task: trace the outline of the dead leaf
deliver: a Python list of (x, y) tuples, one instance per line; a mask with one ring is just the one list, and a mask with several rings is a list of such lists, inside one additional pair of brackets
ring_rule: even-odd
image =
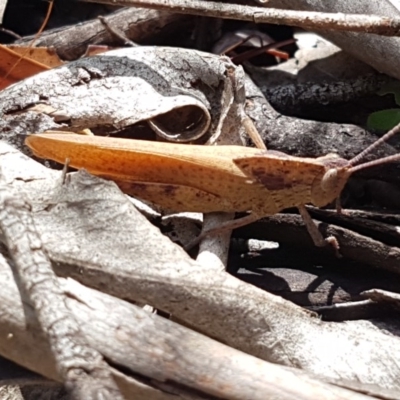
[(54, 68), (63, 64), (63, 62), (58, 56), (55, 50), (45, 47), (29, 47), (23, 46), (7, 45), (6, 47), (10, 50), (22, 56), (26, 59), (39, 62), (39, 63), (51, 68)]
[(21, 55), (5, 46), (0, 45), (0, 90), (1, 90), (14, 83), (43, 71), (50, 69), (49, 67), (44, 64), (32, 59), (24, 57), (21, 57)]

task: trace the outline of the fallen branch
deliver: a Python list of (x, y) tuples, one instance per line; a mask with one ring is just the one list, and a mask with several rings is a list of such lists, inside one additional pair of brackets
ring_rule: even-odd
[[(49, 30), (42, 33), (34, 45), (39, 46), (54, 47), (58, 55), (65, 60), (73, 60), (78, 58), (86, 52), (89, 45), (103, 44), (104, 43), (110, 44), (114, 43), (121, 44), (109, 30), (105, 28), (102, 22), (98, 18), (78, 24)], [(108, 15), (105, 19), (110, 26), (117, 26), (120, 31), (127, 37), (133, 41), (141, 41), (156, 35), (168, 26), (182, 20), (182, 16), (174, 14), (152, 10), (135, 8), (121, 9)], [(31, 41), (31, 37), (25, 37), (13, 43), (17, 45), (23, 45)]]
[[(164, 400), (175, 398), (196, 399), (198, 394), (207, 399), (223, 398), (237, 400), (246, 399), (259, 400), (278, 397), (285, 400), (304, 399), (327, 399), (336, 400), (343, 399), (366, 400), (371, 398), (312, 379), (302, 372), (261, 361), (158, 316), (123, 301), (85, 287), (70, 279), (66, 280), (61, 278), (56, 281), (67, 295), (65, 305), (76, 320), (90, 345), (115, 365), (121, 366), (139, 380), (133, 380), (114, 369), (113, 376), (121, 388), (121, 381), (125, 380), (125, 398), (140, 398)], [(2, 285), (0, 293), (0, 350), (3, 355), (51, 379), (59, 380), (48, 346), (31, 314), (24, 313), (18, 291), (9, 267), (2, 256), (0, 256), (0, 274)], [(150, 386), (164, 388), (175, 397), (155, 389)], [(13, 332), (12, 338), (3, 332)]]
[(78, 324), (65, 305), (65, 295), (59, 285), (49, 260), (45, 254), (31, 215), (29, 205), (24, 199), (23, 193), (16, 195), (12, 192), (12, 186), (4, 183), (4, 179), (0, 180), (0, 227), (14, 263), (14, 272), (22, 292), (21, 296), (32, 306), (42, 329), (48, 340), (56, 363), (56, 368), (66, 387), (71, 393), (74, 399), (100, 398), (109, 399), (123, 399), (110, 375), (110, 371), (99, 353), (88, 345), (82, 335)]
[(327, 30), (361, 32), (387, 36), (400, 36), (400, 18), (393, 18), (356, 14), (330, 13), (325, 13), (305, 11), (297, 11), (239, 5), (200, 0), (85, 0), (83, 1), (124, 6), (130, 6), (145, 7), (185, 14), (231, 19), (251, 21), (257, 23), (266, 23), (296, 26), (312, 30)]

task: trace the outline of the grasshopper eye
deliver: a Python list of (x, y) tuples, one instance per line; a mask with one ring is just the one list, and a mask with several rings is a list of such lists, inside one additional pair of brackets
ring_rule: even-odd
[(331, 168), (326, 172), (322, 178), (321, 183), (321, 187), (324, 192), (329, 192), (334, 188), (337, 186), (338, 176), (338, 170), (335, 168)]

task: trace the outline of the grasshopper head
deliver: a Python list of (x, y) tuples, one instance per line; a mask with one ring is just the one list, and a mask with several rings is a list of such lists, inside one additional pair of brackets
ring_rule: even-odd
[(323, 206), (328, 204), (336, 198), (338, 198), (344, 186), (348, 180), (351, 174), (357, 171), (375, 166), (400, 160), (400, 154), (396, 154), (372, 161), (365, 162), (361, 162), (364, 158), (379, 146), (395, 135), (400, 132), (400, 123), (349, 161), (341, 158), (335, 154), (331, 154), (317, 159), (325, 168), (325, 172), (314, 180), (312, 191), (312, 201), (315, 206)]
[(325, 171), (314, 180), (311, 195), (312, 203), (316, 206), (325, 206), (340, 196), (340, 194), (348, 180), (351, 174), (357, 171), (392, 162), (400, 161), (400, 154), (396, 154), (372, 161), (360, 163), (363, 158), (380, 144), (396, 133), (400, 131), (400, 124), (394, 128), (351, 160), (345, 160), (335, 154), (328, 154), (327, 156), (319, 157), (316, 161), (324, 166)]
[(324, 169), (323, 173), (314, 180), (311, 191), (311, 199), (313, 204), (318, 207), (325, 206), (340, 196), (340, 195), (352, 172), (350, 162), (342, 158), (335, 154), (329, 154), (325, 156), (317, 158), (317, 162), (323, 165)]

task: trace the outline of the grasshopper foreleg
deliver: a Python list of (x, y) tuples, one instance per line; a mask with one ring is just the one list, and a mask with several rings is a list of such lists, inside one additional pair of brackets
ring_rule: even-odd
[(314, 243), (318, 247), (323, 247), (327, 245), (331, 245), (334, 249), (338, 257), (341, 257), (339, 250), (339, 244), (337, 240), (334, 236), (330, 236), (325, 239), (312, 219), (305, 206), (299, 206), (297, 207), (305, 225)]

